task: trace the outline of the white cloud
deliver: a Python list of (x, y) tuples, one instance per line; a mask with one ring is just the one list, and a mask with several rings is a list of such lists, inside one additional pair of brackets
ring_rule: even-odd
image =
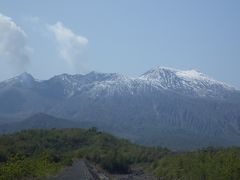
[(0, 14), (0, 58), (1, 64), (6, 64), (13, 68), (10, 68), (13, 72), (18, 73), (24, 71), (29, 62), (28, 49), (29, 51), (29, 49), (26, 44), (26, 40), (27, 36), (25, 32), (9, 17)]
[(87, 38), (74, 33), (72, 30), (64, 26), (61, 22), (57, 22), (56, 24), (52, 25), (49, 26), (50, 31), (53, 32), (56, 40), (59, 45), (59, 51), (60, 55), (68, 64), (71, 68), (76, 68), (77, 65), (81, 65), (81, 62), (82, 64), (84, 60), (83, 55), (85, 51), (86, 47), (88, 43), (88, 39)]

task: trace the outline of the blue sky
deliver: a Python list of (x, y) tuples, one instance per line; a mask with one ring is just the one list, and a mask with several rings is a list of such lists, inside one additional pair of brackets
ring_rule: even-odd
[[(109, 0), (90, 0), (86, 1), (76, 0), (45, 0), (41, 1), (23, 0), (19, 1), (9, 0), (1, 0), (0, 5), (1, 20), (0, 27), (0, 32), (8, 32), (6, 36), (0, 35), (0, 80), (13, 76), (23, 71), (27, 71), (40, 79), (46, 79), (54, 75), (64, 73), (86, 73), (93, 70), (101, 72), (116, 72), (133, 76), (138, 76), (154, 66), (163, 66), (181, 69), (196, 69), (218, 80), (240, 87), (240, 5), (240, 1), (228, 0), (223, 1), (219, 0), (179, 1), (167, 0), (123, 0), (119, 1)], [(10, 52), (6, 55), (5, 51)]]

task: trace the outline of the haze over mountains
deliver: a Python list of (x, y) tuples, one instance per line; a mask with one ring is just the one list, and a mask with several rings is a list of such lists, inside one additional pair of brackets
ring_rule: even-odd
[[(157, 67), (150, 70), (138, 77), (134, 78), (114, 73), (102, 73), (92, 72), (85, 75), (72, 75), (64, 74), (52, 77), (48, 80), (36, 80), (29, 73), (24, 73), (18, 76), (0, 83), (0, 131), (12, 131), (26, 128), (45, 127), (47, 126), (38, 124), (45, 116), (49, 117), (50, 124), (47, 127), (68, 127), (72, 126), (87, 127), (95, 126), (101, 129), (119, 136), (131, 139), (136, 142), (148, 145), (161, 146), (166, 146), (175, 149), (189, 149), (212, 145), (215, 146), (225, 146), (240, 145), (240, 91), (224, 83), (215, 80), (200, 72), (194, 70), (182, 71), (174, 69), (161, 67)], [(39, 116), (34, 115), (40, 112), (52, 116), (43, 115), (39, 120)], [(45, 124), (49, 121), (45, 120)], [(55, 118), (51, 116), (59, 117)]]

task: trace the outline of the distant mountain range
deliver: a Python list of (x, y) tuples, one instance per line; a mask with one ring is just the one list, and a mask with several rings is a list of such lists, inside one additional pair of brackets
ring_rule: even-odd
[[(72, 75), (64, 74), (52, 77), (48, 80), (36, 80), (29, 73), (24, 73), (18, 76), (0, 83), (0, 131), (5, 132), (9, 132), (21, 129), (22, 126), (29, 128), (38, 127), (48, 128), (53, 127), (69, 127), (73, 126), (86, 127), (95, 126), (101, 129), (119, 136), (131, 139), (136, 142), (148, 145), (165, 146), (175, 149), (189, 149), (212, 145), (215, 146), (225, 146), (240, 145), (240, 90), (223, 83), (215, 80), (195, 70), (183, 71), (169, 68), (157, 67), (150, 70), (138, 77), (134, 78), (114, 73), (102, 73), (92, 72), (85, 75)], [(53, 120), (47, 118), (42, 114), (39, 119), (39, 113), (43, 113), (52, 116), (60, 117)], [(45, 119), (43, 125), (40, 123), (40, 119)], [(29, 117), (30, 119), (24, 120)]]

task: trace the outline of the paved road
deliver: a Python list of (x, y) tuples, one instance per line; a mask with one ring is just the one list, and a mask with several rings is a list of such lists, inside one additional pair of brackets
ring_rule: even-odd
[(99, 178), (98, 176), (90, 172), (89, 169), (86, 164), (83, 160), (79, 160), (81, 161), (76, 162), (70, 167), (67, 168), (58, 175), (58, 176), (47, 179), (49, 180), (98, 180)]
[(96, 169), (97, 168), (93, 165), (88, 164), (83, 160), (79, 160), (81, 161), (76, 162), (70, 167), (69, 167), (64, 170), (58, 175), (55, 177), (48, 178), (45, 180), (156, 180), (156, 178), (154, 176), (145, 174), (144, 173), (143, 171), (138, 171), (132, 172), (131, 174), (119, 175), (115, 175), (105, 173), (107, 172), (102, 172)]

